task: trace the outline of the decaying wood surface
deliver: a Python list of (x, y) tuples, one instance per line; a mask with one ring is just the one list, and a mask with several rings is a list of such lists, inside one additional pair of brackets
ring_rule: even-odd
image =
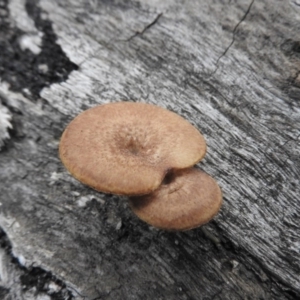
[[(230, 299), (298, 299), (300, 292), (300, 204), (299, 200), (300, 146), (300, 1), (253, 0), (195, 1), (174, 0), (154, 1), (0, 0), (0, 148), (5, 141), (0, 153), (0, 281), (0, 299)], [(206, 226), (189, 232), (173, 233), (156, 230), (139, 221), (131, 212), (125, 198), (97, 193), (73, 179), (61, 164), (57, 154), (59, 139), (64, 128), (76, 114), (91, 106), (118, 100), (142, 101), (156, 104), (176, 112), (194, 124), (204, 135), (208, 144), (208, 156), (198, 165), (219, 182), (224, 194), (224, 204), (218, 216)]]

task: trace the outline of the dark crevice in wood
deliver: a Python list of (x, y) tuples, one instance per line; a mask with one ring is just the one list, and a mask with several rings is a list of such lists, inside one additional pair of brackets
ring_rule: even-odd
[[(37, 294), (46, 294), (53, 300), (70, 300), (74, 299), (73, 295), (68, 289), (67, 285), (48, 272), (39, 267), (33, 267), (27, 268), (20, 264), (19, 260), (13, 255), (12, 250), (12, 246), (5, 232), (0, 228), (0, 248), (4, 249), (7, 256), (10, 257), (10, 262), (15, 270), (15, 274), (19, 275), (19, 278), (14, 278), (14, 283), (19, 282), (20, 286), (25, 295), (29, 289), (35, 288)], [(53, 283), (60, 287), (60, 290), (57, 292), (52, 292), (49, 288), (49, 284)], [(10, 288), (2, 287), (0, 285), (0, 297), (1, 295), (1, 290), (5, 292), (5, 296), (10, 294)], [(2, 269), (5, 273), (7, 271)]]
[(241, 23), (245, 20), (247, 16), (250, 12), (252, 6), (255, 0), (252, 0), (245, 13), (238, 23), (236, 25), (233, 30), (232, 34), (233, 34), (231, 42), (224, 51), (218, 58), (215, 64), (215, 70), (209, 75), (212, 76), (216, 73), (216, 72), (218, 69), (220, 60), (225, 56), (234, 43), (235, 41), (237, 30)]
[(152, 22), (145, 26), (143, 30), (142, 31), (138, 31), (126, 40), (127, 41), (129, 42), (130, 41), (137, 36), (143, 35), (145, 32), (146, 31), (158, 22), (158, 21), (163, 14), (164, 13), (161, 13), (156, 16), (156, 17)]
[[(32, 100), (38, 100), (40, 91), (45, 87), (50, 86), (52, 83), (65, 81), (68, 77), (70, 72), (78, 68), (75, 64), (70, 61), (60, 47), (56, 42), (56, 37), (50, 21), (41, 19), (41, 10), (37, 5), (37, 1), (27, 0), (26, 5), (27, 11), (34, 21), (37, 28), (43, 33), (41, 51), (37, 56), (28, 50), (22, 50), (20, 47), (20, 38), (26, 33), (15, 27), (10, 27), (7, 18), (0, 18), (0, 78), (10, 84), (10, 89), (23, 94), (28, 98)], [(47, 65), (48, 71), (44, 73), (40, 71), (39, 65)], [(8, 0), (3, 1), (6, 5), (2, 9), (6, 11), (9, 17), (9, 10), (7, 5)], [(1, 38), (2, 35), (7, 38)]]

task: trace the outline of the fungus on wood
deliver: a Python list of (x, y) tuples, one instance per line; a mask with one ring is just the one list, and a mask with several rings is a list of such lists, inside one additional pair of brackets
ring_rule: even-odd
[(103, 192), (124, 195), (140, 195), (149, 193), (158, 188), (169, 169), (179, 169), (191, 167), (203, 158), (206, 152), (206, 144), (204, 138), (199, 131), (184, 119), (176, 114), (160, 107), (143, 103), (117, 102), (95, 107), (80, 114), (70, 123), (64, 132), (60, 144), (60, 157), (65, 166), (75, 178), (97, 190)]
[(148, 195), (130, 198), (130, 205), (134, 213), (141, 219), (155, 227), (167, 230), (180, 230), (180, 231), (192, 229), (205, 224), (215, 216), (219, 210), (222, 203), (222, 194), (218, 185), (214, 179), (202, 171), (194, 168), (175, 171), (156, 191)]
[(187, 169), (202, 159), (206, 152), (206, 142), (198, 130), (181, 117), (174, 113), (160, 107), (143, 103), (118, 102), (95, 107), (80, 114), (69, 124), (62, 136), (59, 150), (61, 159), (66, 167), (75, 178), (97, 190), (109, 193), (125, 195), (147, 195), (143, 197), (130, 198), (131, 207), (138, 217), (156, 227), (169, 230), (186, 230), (194, 228), (208, 222), (219, 210), (222, 200), (222, 194), (216, 182), (208, 175), (195, 169)]

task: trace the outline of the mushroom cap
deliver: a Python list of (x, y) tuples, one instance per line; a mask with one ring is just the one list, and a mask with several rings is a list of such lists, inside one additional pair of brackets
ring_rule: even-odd
[(218, 185), (214, 179), (202, 171), (192, 168), (191, 169), (181, 170), (175, 172), (156, 190), (152, 194), (136, 197), (131, 197), (129, 200), (130, 206), (135, 214), (141, 219), (153, 226), (161, 229), (182, 231), (191, 229), (202, 225), (206, 223), (216, 215), (219, 210), (222, 203), (222, 193)]
[(160, 107), (143, 103), (117, 102), (109, 104), (100, 105), (85, 111), (77, 116), (66, 128), (61, 138), (59, 152), (62, 162), (72, 175), (80, 181), (99, 191), (123, 195), (140, 195), (149, 193), (158, 188), (167, 172), (171, 169), (180, 169), (192, 166), (204, 157), (206, 150), (206, 144), (204, 138), (197, 129), (180, 116)]

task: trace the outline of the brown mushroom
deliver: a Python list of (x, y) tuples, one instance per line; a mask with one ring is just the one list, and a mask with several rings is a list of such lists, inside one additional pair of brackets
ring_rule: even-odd
[(75, 178), (97, 190), (110, 193), (126, 195), (140, 195), (149, 193), (158, 188), (168, 171), (172, 169), (179, 169), (191, 167), (203, 158), (206, 152), (206, 142), (198, 130), (180, 116), (163, 108), (144, 103), (116, 102), (95, 107), (87, 110), (80, 114), (68, 125), (63, 134), (60, 143), (59, 152), (62, 162)]
[(202, 225), (206, 223), (216, 215), (222, 203), (222, 194), (218, 185), (214, 179), (202, 171), (192, 168), (191, 169), (181, 170), (175, 172), (167, 176), (162, 185), (152, 193), (148, 195), (136, 197), (131, 197), (129, 203), (133, 211), (139, 218), (153, 226), (161, 229), (170, 230), (188, 230)]

